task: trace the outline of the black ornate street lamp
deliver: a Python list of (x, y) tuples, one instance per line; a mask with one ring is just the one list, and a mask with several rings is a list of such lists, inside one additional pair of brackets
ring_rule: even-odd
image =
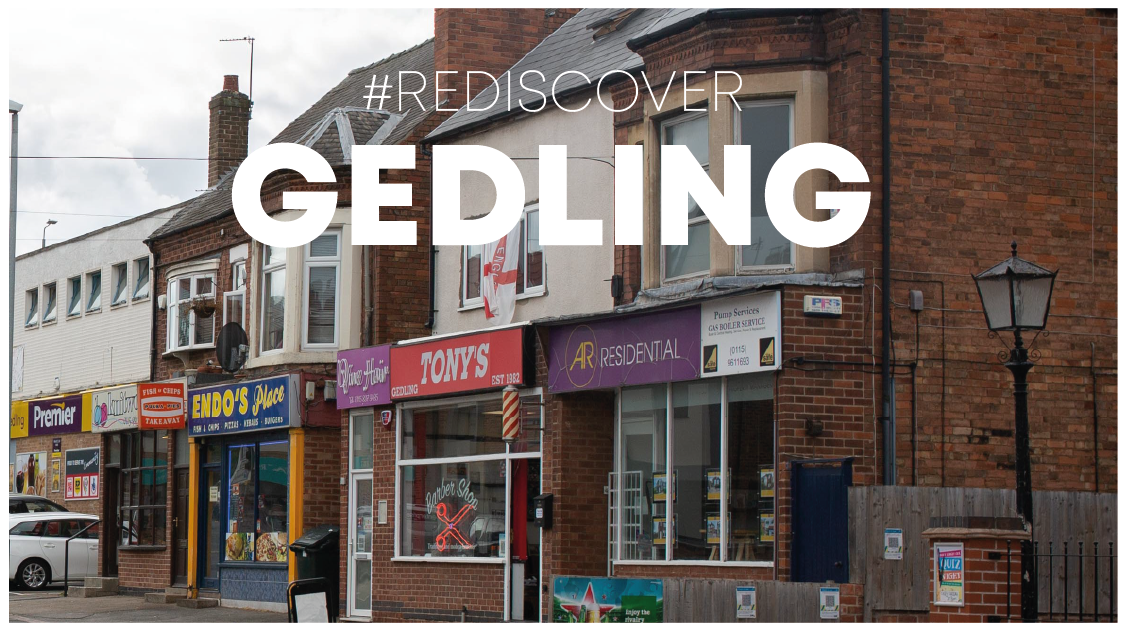
[(1017, 510), (1029, 531), (1030, 538), (1021, 542), (1022, 572), (1021, 614), (1024, 621), (1030, 622), (1038, 620), (1037, 577), (1032, 536), (1033, 510), (1029, 435), (1027, 375), (1034, 365), (1022, 338), (1022, 331), (1042, 331), (1046, 325), (1056, 273), (1017, 257), (1017, 243), (1012, 241), (1012, 257), (973, 277), (979, 291), (989, 330), (995, 332), (1013, 331), (1014, 343), (1004, 364), (1014, 376)]

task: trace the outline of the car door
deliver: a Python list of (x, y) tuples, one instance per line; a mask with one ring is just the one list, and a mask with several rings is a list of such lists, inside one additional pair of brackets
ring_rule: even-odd
[[(91, 520), (80, 520), (80, 529), (92, 524), (81, 536), (73, 541), (71, 555), (73, 556), (78, 552), (74, 549), (85, 547), (87, 555), (87, 567), (81, 577), (90, 576), (96, 576), (98, 572), (100, 554), (99, 541), (99, 531), (101, 525)], [(72, 576), (76, 575), (72, 569)]]
[(37, 558), (42, 556), (41, 543), (40, 545), (41, 536), (45, 529), (44, 521), (27, 520), (18, 523), (10, 529), (9, 536), (10, 561), (9, 566), (9, 578), (14, 579), (19, 566), (24, 561), (30, 558)]
[(71, 534), (79, 529), (77, 520), (66, 519), (47, 521), (46, 531), (40, 541), (43, 556), (51, 566), (52, 581), (62, 581), (66, 575), (69, 563), (69, 577), (84, 577), (88, 564), (88, 553), (82, 549), (86, 547), (81, 544), (76, 547), (73, 543), (68, 561), (66, 551), (66, 540)]

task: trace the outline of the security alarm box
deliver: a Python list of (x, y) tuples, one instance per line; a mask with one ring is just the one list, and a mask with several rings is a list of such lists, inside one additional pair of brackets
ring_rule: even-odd
[(838, 296), (824, 296), (804, 295), (803, 311), (806, 316), (825, 317), (835, 318), (842, 316), (842, 299)]
[(553, 521), (553, 494), (543, 494), (533, 497), (534, 521), (534, 525), (542, 529), (551, 529)]

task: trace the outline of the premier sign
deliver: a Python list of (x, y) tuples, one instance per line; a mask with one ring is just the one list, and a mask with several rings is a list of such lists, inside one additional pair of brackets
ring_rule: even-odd
[(29, 421), (28, 436), (34, 436), (82, 432), (83, 423), (82, 408), (82, 395), (72, 395), (68, 396), (41, 400), (33, 400), (28, 403), (28, 413)]

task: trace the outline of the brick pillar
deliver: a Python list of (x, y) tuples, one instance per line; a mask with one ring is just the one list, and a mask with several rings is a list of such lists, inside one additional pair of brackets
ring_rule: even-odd
[[(922, 533), (928, 544), (930, 601), (929, 622), (968, 622), (981, 623), (1011, 620), (1020, 622), (1021, 580), (1020, 542), (1030, 536), (1026, 531), (998, 529), (932, 528)], [(962, 543), (964, 555), (962, 573), (964, 606), (936, 604), (935, 543), (944, 544)]]
[(237, 167), (248, 155), (248, 131), (251, 109), (250, 98), (238, 91), (238, 75), (226, 75), (224, 81), (222, 91), (212, 97), (209, 103), (210, 117), (208, 153), (208, 188), (214, 187), (227, 172)]

